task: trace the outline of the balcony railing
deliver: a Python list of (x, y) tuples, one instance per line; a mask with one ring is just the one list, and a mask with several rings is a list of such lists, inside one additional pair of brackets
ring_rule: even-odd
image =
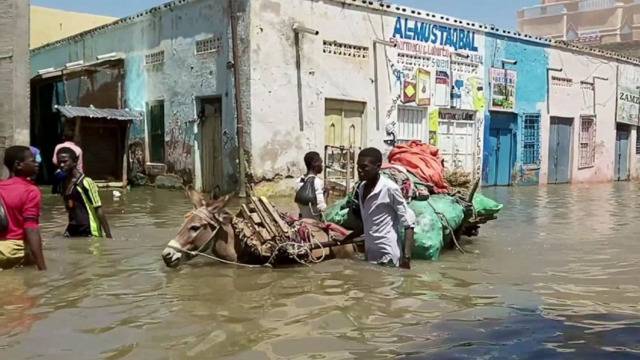
[(579, 2), (579, 11), (586, 11), (602, 9), (611, 8), (615, 7), (619, 0), (583, 0)]
[(533, 18), (537, 17), (546, 16), (551, 16), (563, 14), (567, 12), (566, 6), (563, 4), (556, 4), (552, 5), (547, 5), (537, 6), (521, 9), (518, 14), (521, 19)]

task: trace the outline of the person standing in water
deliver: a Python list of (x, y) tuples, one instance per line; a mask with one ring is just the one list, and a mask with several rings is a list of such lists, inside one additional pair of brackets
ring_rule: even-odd
[(10, 177), (6, 180), (0, 182), (0, 211), (2, 216), (0, 234), (0, 268), (10, 268), (22, 264), (34, 263), (39, 270), (47, 270), (42, 249), (42, 240), (39, 225), (39, 219), (41, 211), (41, 192), (31, 179), (38, 173), (38, 164), (30, 148), (25, 146), (13, 146), (5, 149), (4, 164), (10, 171)]
[(295, 201), (298, 205), (299, 209), (299, 217), (302, 219), (311, 219), (323, 221), (323, 213), (327, 207), (325, 197), (324, 183), (319, 176), (323, 171), (323, 161), (318, 152), (308, 152), (304, 157), (304, 162), (307, 170), (306, 175), (300, 178), (296, 184), (296, 191)]
[(56, 154), (58, 163), (61, 171), (66, 174), (64, 182), (60, 186), (61, 192), (69, 218), (69, 222), (65, 232), (65, 236), (74, 237), (112, 237), (109, 225), (106, 217), (102, 209), (102, 205), (97, 186), (93, 180), (83, 174), (79, 169), (77, 165), (78, 158), (76, 153), (73, 149), (66, 147), (62, 147)]
[[(411, 256), (414, 240), (414, 231), (416, 219), (414, 212), (409, 208), (398, 185), (380, 174), (382, 162), (382, 154), (378, 149), (368, 148), (361, 151), (358, 156), (357, 165), (358, 176), (361, 183), (358, 187), (358, 198), (363, 227), (349, 234), (343, 241), (348, 241), (356, 238), (364, 234), (366, 260), (379, 265), (405, 268), (410, 269)], [(400, 231), (404, 229), (404, 251), (401, 251), (400, 242)]]

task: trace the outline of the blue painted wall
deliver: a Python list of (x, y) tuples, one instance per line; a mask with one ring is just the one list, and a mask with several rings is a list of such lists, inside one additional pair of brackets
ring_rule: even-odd
[[(546, 45), (490, 34), (486, 34), (485, 47), (485, 94), (489, 94), (487, 100), (483, 138), (483, 156), (482, 179), (485, 184), (488, 179), (488, 159), (490, 151), (489, 137), (493, 112), (489, 111), (491, 100), (490, 68), (502, 68), (502, 59), (517, 60), (517, 65), (504, 64), (506, 69), (517, 71), (516, 96), (515, 111), (517, 115), (517, 142), (515, 166), (512, 171), (512, 184), (517, 185), (537, 185), (539, 181), (539, 168), (525, 168), (522, 164), (523, 134), (523, 118), (525, 114), (534, 113), (540, 113), (546, 104), (547, 88), (547, 71), (549, 59)], [(500, 116), (494, 115), (494, 119)]]

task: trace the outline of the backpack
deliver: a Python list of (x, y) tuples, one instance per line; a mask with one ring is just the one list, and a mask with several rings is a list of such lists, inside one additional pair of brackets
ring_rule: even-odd
[(297, 192), (294, 199), (297, 204), (304, 206), (312, 205), (313, 206), (317, 206), (317, 201), (315, 185), (315, 176), (309, 176), (300, 180), (303, 184)]
[(5, 233), (8, 231), (9, 225), (9, 221), (4, 203), (1, 197), (0, 198), (0, 233)]

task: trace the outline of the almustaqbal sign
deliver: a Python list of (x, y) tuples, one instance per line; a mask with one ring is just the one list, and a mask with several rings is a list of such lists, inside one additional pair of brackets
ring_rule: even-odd
[(479, 50), (476, 44), (476, 33), (470, 30), (466, 30), (461, 28), (456, 28), (445, 25), (430, 23), (416, 20), (412, 20), (398, 16), (395, 23), (393, 35), (394, 38), (416, 41), (435, 45), (451, 47), (458, 51), (478, 52)]

